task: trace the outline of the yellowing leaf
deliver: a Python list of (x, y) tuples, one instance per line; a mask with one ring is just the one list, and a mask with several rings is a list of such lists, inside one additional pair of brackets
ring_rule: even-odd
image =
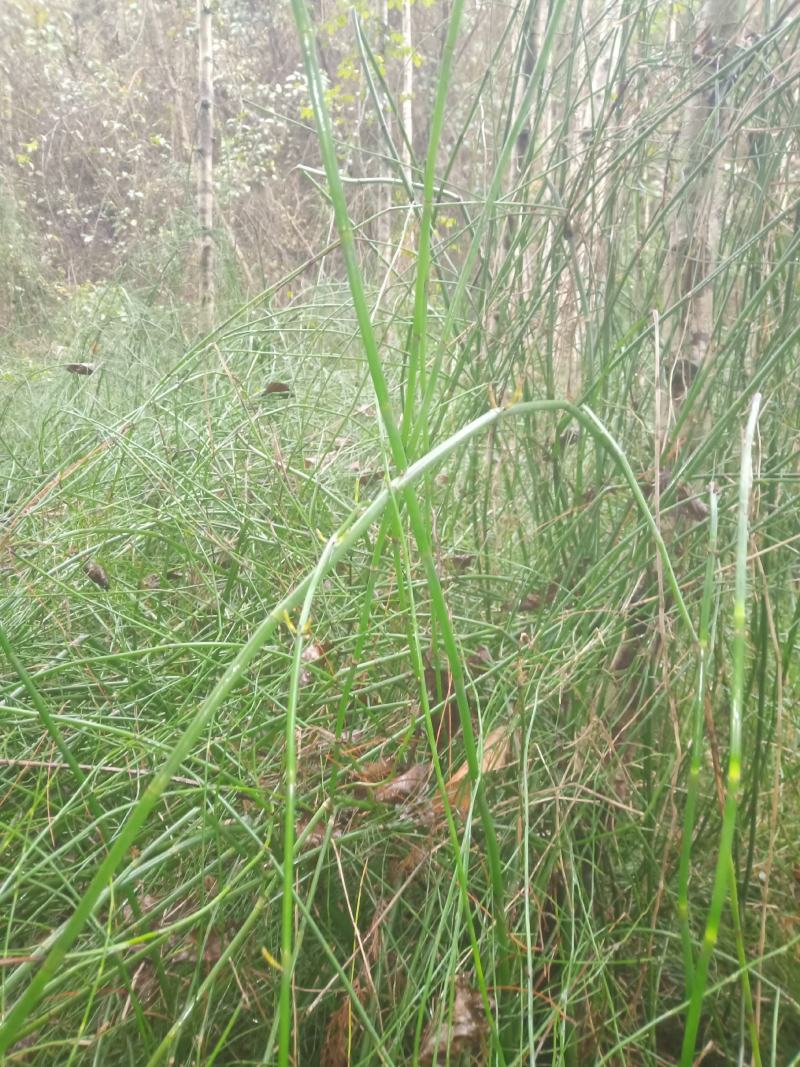
[(282, 971), (282, 967), (279, 961), (270, 953), (266, 947), (262, 946), (261, 949), (261, 953), (262, 957), (268, 965), (279, 971)]

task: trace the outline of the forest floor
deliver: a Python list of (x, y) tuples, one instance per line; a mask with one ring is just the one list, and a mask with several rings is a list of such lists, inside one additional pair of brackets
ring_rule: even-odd
[[(430, 582), (396, 493), (316, 585), (307, 620), (293, 591), (387, 484), (381, 432), (343, 294), (331, 291), (328, 304), (236, 318), (208, 345), (176, 361), (177, 342), (154, 327), (122, 332), (87, 365), (85, 347), (7, 376), (1, 429), (4, 482), (0, 824), (3, 1010), (16, 1028), (4, 1062), (39, 1064), (272, 1063), (279, 1038), (281, 981), (291, 957), (291, 1044), (296, 1064), (495, 1062), (655, 1064), (677, 1062), (686, 1007), (682, 929), (700, 947), (714, 874), (726, 777), (741, 413), (716, 458), (720, 498), (718, 555), (708, 580), (709, 517), (702, 481), (666, 492), (658, 522), (690, 619), (698, 627), (704, 588), (710, 597), (712, 637), (701, 708), (704, 740), (695, 818), (683, 825), (698, 670), (696, 648), (664, 575), (651, 533), (614, 456), (558, 412), (491, 429), (457, 449), (415, 483), (456, 638), (469, 719), (462, 717)], [(788, 1064), (800, 1044), (797, 767), (784, 750), (796, 730), (797, 678), (790, 659), (798, 621), (780, 545), (796, 540), (796, 491), (785, 450), (774, 449), (762, 459), (753, 529), (760, 545), (748, 604), (744, 768), (735, 856), (741, 939), (726, 908), (704, 999), (700, 1043), (707, 1064), (735, 1062), (748, 1000), (757, 1012), (763, 1063)], [(632, 420), (616, 427), (643, 495), (652, 505), (653, 461)], [(691, 843), (688, 926), (680, 925), (682, 840)], [(49, 951), (57, 959), (44, 989), (15, 1015)], [(287, 865), (287, 774), (292, 778), (294, 845)], [(396, 397), (402, 361), (388, 349), (387, 374)], [(283, 918), (288, 884), (292, 939), (287, 958)], [(253, 654), (238, 675), (228, 670), (245, 647)], [(447, 410), (458, 426), (463, 397)]]

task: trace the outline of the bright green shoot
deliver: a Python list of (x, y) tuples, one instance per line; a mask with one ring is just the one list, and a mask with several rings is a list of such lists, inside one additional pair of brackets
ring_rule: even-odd
[(728, 893), (733, 864), (732, 859), (742, 767), (742, 723), (746, 651), (747, 620), (746, 616), (750, 501), (753, 479), (753, 461), (752, 456), (761, 400), (758, 392), (753, 398), (743, 440), (740, 474), (734, 605), (733, 610), (733, 655), (730, 706), (730, 730), (727, 784), (715, 877), (703, 941), (696, 967), (690, 976), (691, 994), (682, 1049), (681, 1067), (691, 1067), (707, 983), (710, 960), (718, 940), (721, 917)]

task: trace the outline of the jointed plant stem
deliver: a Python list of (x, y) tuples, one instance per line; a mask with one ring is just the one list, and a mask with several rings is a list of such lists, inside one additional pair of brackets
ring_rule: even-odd
[(678, 878), (678, 892), (677, 909), (680, 924), (687, 995), (690, 993), (694, 974), (694, 956), (689, 919), (689, 881), (692, 839), (694, 829), (703, 753), (703, 735), (706, 692), (706, 676), (709, 653), (710, 614), (713, 596), (718, 527), (718, 501), (716, 491), (712, 488), (710, 495), (709, 537), (698, 639), (698, 671), (693, 709), (691, 755)]
[(733, 619), (733, 665), (730, 704), (730, 746), (725, 803), (714, 882), (703, 942), (691, 985), (691, 996), (682, 1046), (681, 1067), (691, 1067), (706, 987), (710, 960), (717, 942), (721, 917), (728, 892), (729, 874), (732, 868), (732, 849), (735, 830), (742, 763), (742, 714), (746, 645), (746, 616), (749, 507), (753, 476), (752, 452), (761, 399), (757, 392), (753, 398), (744, 437), (741, 459), (735, 589)]
[(286, 780), (284, 802), (283, 881), (281, 936), (281, 980), (279, 1006), (279, 1067), (288, 1067), (292, 1012), (292, 989), (294, 954), (293, 936), (294, 932), (294, 857), (297, 767), (296, 748), (296, 720), (304, 639), (310, 620), (312, 602), (318, 586), (328, 568), (328, 564), (336, 546), (336, 540), (331, 538), (322, 553), (308, 583), (296, 630), (285, 726), (285, 750)]
[(451, 71), (465, 0), (454, 0), (448, 19), (447, 35), (437, 80), (436, 95), (432, 114), (423, 185), (423, 199), (417, 253), (413, 316), (404, 412), (402, 425), (404, 446), (408, 447), (411, 433), (419, 424), (417, 418), (417, 378), (424, 394), (427, 384), (426, 365), (428, 296), (431, 261), (431, 242), (433, 233), (434, 193), (437, 157), (443, 124)]

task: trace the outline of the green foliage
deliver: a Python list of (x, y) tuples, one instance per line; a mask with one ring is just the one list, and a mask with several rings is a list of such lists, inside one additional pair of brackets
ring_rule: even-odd
[[(321, 184), (318, 151), (309, 156), (319, 233), (328, 233), (333, 202), (345, 247), (312, 244), (306, 265), (241, 306), (239, 257), (221, 236), (223, 305), (237, 310), (199, 343), (181, 287), (193, 224), (189, 208), (146, 221), (155, 236), (109, 281), (64, 279), (45, 345), (3, 368), (0, 467), (3, 473), (0, 818), (1, 1037), (9, 1063), (271, 1063), (290, 1053), (298, 1064), (427, 1064), (449, 1043), (450, 1062), (573, 1064), (679, 1063), (689, 1002), (707, 1063), (749, 1062), (757, 1030), (762, 1064), (788, 1064), (798, 1049), (797, 774), (789, 743), (798, 726), (796, 538), (798, 401), (796, 208), (784, 186), (795, 148), (796, 85), (784, 60), (797, 51), (797, 18), (746, 44), (731, 78), (720, 257), (715, 269), (713, 359), (676, 413), (662, 384), (680, 311), (664, 299), (669, 223), (685, 194), (670, 162), (687, 86), (675, 83), (663, 13), (643, 4), (592, 25), (587, 4), (561, 4), (526, 84), (520, 9), (496, 26), (482, 63), (457, 45), (486, 25), (468, 3), (452, 54), (452, 86), (436, 100), (429, 62), (418, 71), (434, 137), (408, 197), (393, 107), (375, 116), (386, 89), (375, 16), (362, 11), (363, 42), (338, 24), (334, 63), (371, 109), (380, 151), (323, 134), (330, 184)], [(238, 109), (224, 132), (221, 200), (231, 206), (258, 170), (250, 149), (266, 131)], [(308, 95), (286, 75), (264, 87), (261, 116), (291, 95), (259, 160), (311, 143), (288, 129)], [(282, 12), (240, 3), (224, 10), (231, 42)], [(374, 190), (364, 173), (393, 182), (390, 236), (374, 240)], [(0, 202), (19, 264), (33, 246), (11, 200)], [(755, 393), (763, 396), (757, 435), (740, 438)], [(718, 769), (732, 768), (724, 812)], [(64, 364), (97, 364), (92, 374), (69, 374)]]

